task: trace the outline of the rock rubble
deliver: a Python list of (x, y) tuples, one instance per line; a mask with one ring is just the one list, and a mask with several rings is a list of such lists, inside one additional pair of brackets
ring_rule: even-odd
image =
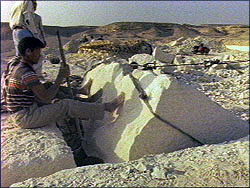
[(249, 141), (238, 141), (230, 144), (216, 145), (208, 145), (200, 147), (195, 147), (166, 154), (153, 155), (149, 155), (137, 160), (125, 163), (107, 164), (82, 167), (67, 170), (63, 170), (52, 175), (42, 178), (32, 178), (20, 183), (13, 184), (11, 187), (33, 187), (37, 186), (42, 187), (90, 187), (88, 186), (98, 187), (175, 187), (249, 187)]

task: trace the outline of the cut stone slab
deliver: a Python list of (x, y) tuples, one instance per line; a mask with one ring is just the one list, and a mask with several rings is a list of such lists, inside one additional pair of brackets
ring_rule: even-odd
[(71, 150), (66, 144), (62, 137), (61, 133), (54, 123), (43, 128), (31, 129), (22, 129), (13, 127), (5, 121), (1, 121), (1, 187), (7, 187), (14, 183), (18, 182), (23, 181), (30, 178), (41, 177), (47, 176), (61, 170), (66, 169), (74, 168), (76, 167)]
[(119, 118), (111, 124), (106, 118), (103, 122), (97, 121), (96, 123), (98, 127), (88, 139), (89, 143), (89, 152), (95, 150), (95, 154), (107, 162), (119, 162), (133, 160), (140, 158), (148, 154), (166, 153), (190, 147), (199, 146), (198, 142), (185, 135), (169, 125), (172, 124), (204, 144), (211, 144), (220, 143), (226, 141), (235, 140), (248, 135), (249, 129), (248, 123), (236, 117), (231, 113), (212, 101), (201, 92), (187, 85), (185, 85), (165, 75), (158, 75), (149, 71), (134, 70), (133, 75), (138, 81), (149, 97), (149, 102), (154, 112), (169, 123), (164, 123), (153, 115), (142, 100), (137, 96), (139, 95), (128, 74), (124, 77), (121, 66), (117, 63), (106, 65), (101, 65), (88, 73), (86, 79), (93, 79), (93, 84), (91, 88), (91, 94), (93, 94), (101, 88), (103, 89), (103, 103), (112, 100), (122, 92), (126, 94), (124, 106), (121, 109)]
[(153, 52), (153, 55), (154, 59), (164, 63), (171, 64), (172, 64), (175, 58), (175, 55), (173, 54), (167, 53), (162, 50), (162, 48), (158, 47), (156, 47)]
[(11, 187), (226, 187), (249, 187), (249, 140), (242, 142), (238, 141), (230, 144), (216, 145), (209, 145), (198, 147), (188, 148), (180, 151), (176, 151), (172, 153), (155, 155), (149, 155), (141, 159), (124, 163), (94, 165), (63, 170), (46, 177), (36, 178), (32, 178), (25, 181), (13, 184)]

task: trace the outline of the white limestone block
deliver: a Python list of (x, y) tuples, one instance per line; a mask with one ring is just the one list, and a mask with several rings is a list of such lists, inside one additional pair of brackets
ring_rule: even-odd
[(66, 144), (62, 137), (61, 133), (55, 124), (46, 126), (47, 127), (33, 129), (8, 128), (7, 123), (2, 121), (1, 144), (1, 187), (5, 187), (9, 186), (14, 183), (18, 182), (23, 181), (30, 178), (43, 177), (50, 175), (58, 171), (65, 169), (75, 168), (76, 167), (71, 150)]
[(146, 54), (135, 54), (137, 55), (133, 55), (130, 59), (129, 57), (129, 63), (133, 62), (137, 62), (138, 64), (143, 65), (147, 63), (152, 63), (154, 59), (153, 59), (152, 55)]
[(87, 74), (86, 80), (91, 78), (94, 80), (91, 89), (91, 95), (101, 88), (103, 89), (103, 102), (110, 101), (122, 92), (126, 94), (125, 103), (116, 122), (110, 123), (107, 118), (102, 122), (97, 122), (100, 127), (96, 129), (91, 138), (86, 138), (90, 143), (90, 147), (88, 151), (97, 151), (98, 155), (107, 162), (119, 162), (133, 160), (140, 158), (148, 154), (166, 153), (194, 146), (198, 146), (198, 143), (169, 125), (174, 125), (201, 142), (205, 144), (213, 144), (238, 139), (248, 135), (248, 123), (238, 118), (212, 101), (201, 92), (189, 86), (181, 84), (176, 80), (171, 79), (165, 75), (158, 75), (148, 71), (135, 70), (133, 74), (139, 81), (141, 86), (146, 92), (150, 99), (149, 102), (152, 107), (154, 112), (170, 123), (165, 123), (156, 118), (149, 110), (142, 100), (137, 96), (139, 95), (128, 75), (124, 76), (118, 63), (107, 65), (101, 65)]

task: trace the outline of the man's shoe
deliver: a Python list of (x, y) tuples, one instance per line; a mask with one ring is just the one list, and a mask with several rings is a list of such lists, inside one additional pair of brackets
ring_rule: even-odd
[(100, 90), (98, 90), (95, 94), (88, 98), (75, 97), (76, 100), (83, 102), (95, 103), (97, 101), (102, 97), (103, 91), (101, 88)]
[(74, 151), (73, 152), (74, 158), (75, 164), (76, 162), (77, 167), (89, 165), (100, 164), (104, 163), (105, 162), (101, 159), (96, 157), (91, 156), (87, 156), (87, 155), (81, 146), (80, 148), (79, 148)]
[(80, 147), (76, 148), (78, 149), (73, 150), (73, 154), (75, 159), (78, 160), (82, 159), (83, 158), (87, 158), (88, 157), (86, 153), (80, 144)]
[(91, 165), (99, 164), (103, 164), (104, 162), (103, 160), (97, 157), (93, 157), (93, 156), (86, 157), (74, 156), (75, 164), (76, 162), (77, 167)]
[(103, 160), (97, 157), (91, 156), (88, 157), (83, 159), (82, 160), (82, 166), (91, 165), (99, 164), (103, 164), (105, 162)]
[(97, 92), (90, 97), (88, 99), (90, 103), (93, 103), (97, 101), (102, 97), (103, 93), (103, 89), (99, 89)]

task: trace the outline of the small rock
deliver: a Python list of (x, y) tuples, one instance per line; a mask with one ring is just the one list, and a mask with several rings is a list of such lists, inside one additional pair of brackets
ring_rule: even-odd
[(176, 56), (173, 62), (173, 64), (179, 65), (180, 64), (184, 64), (185, 62), (185, 57), (183, 56)]
[(151, 55), (145, 54), (137, 54), (135, 55), (130, 58), (129, 59), (129, 63), (134, 62), (135, 62), (141, 65), (148, 63), (152, 61), (153, 61), (153, 57)]
[(136, 169), (141, 172), (143, 172), (147, 170), (147, 169), (146, 165), (141, 162), (136, 166)]
[(230, 60), (230, 55), (226, 55), (228, 54), (224, 55), (222, 59), (223, 61), (227, 61)]
[(153, 170), (153, 172), (151, 174), (152, 178), (161, 179), (166, 179), (166, 171), (163, 169), (157, 166), (158, 167), (154, 167)]
[(240, 93), (239, 98), (240, 99), (244, 99), (249, 98), (249, 92), (248, 94), (249, 91), (245, 92)]
[(213, 68), (215, 70), (226, 69), (228, 67), (227, 64), (215, 64), (210, 67)]
[(148, 171), (152, 172), (154, 167), (153, 165), (147, 165), (146, 167)]
[(121, 178), (126, 179), (129, 177), (129, 176), (130, 175), (125, 172), (121, 173), (120, 174)]
[(164, 74), (170, 74), (176, 71), (177, 70), (176, 67), (172, 66), (167, 66), (169, 67), (165, 67), (161, 68), (161, 73)]

